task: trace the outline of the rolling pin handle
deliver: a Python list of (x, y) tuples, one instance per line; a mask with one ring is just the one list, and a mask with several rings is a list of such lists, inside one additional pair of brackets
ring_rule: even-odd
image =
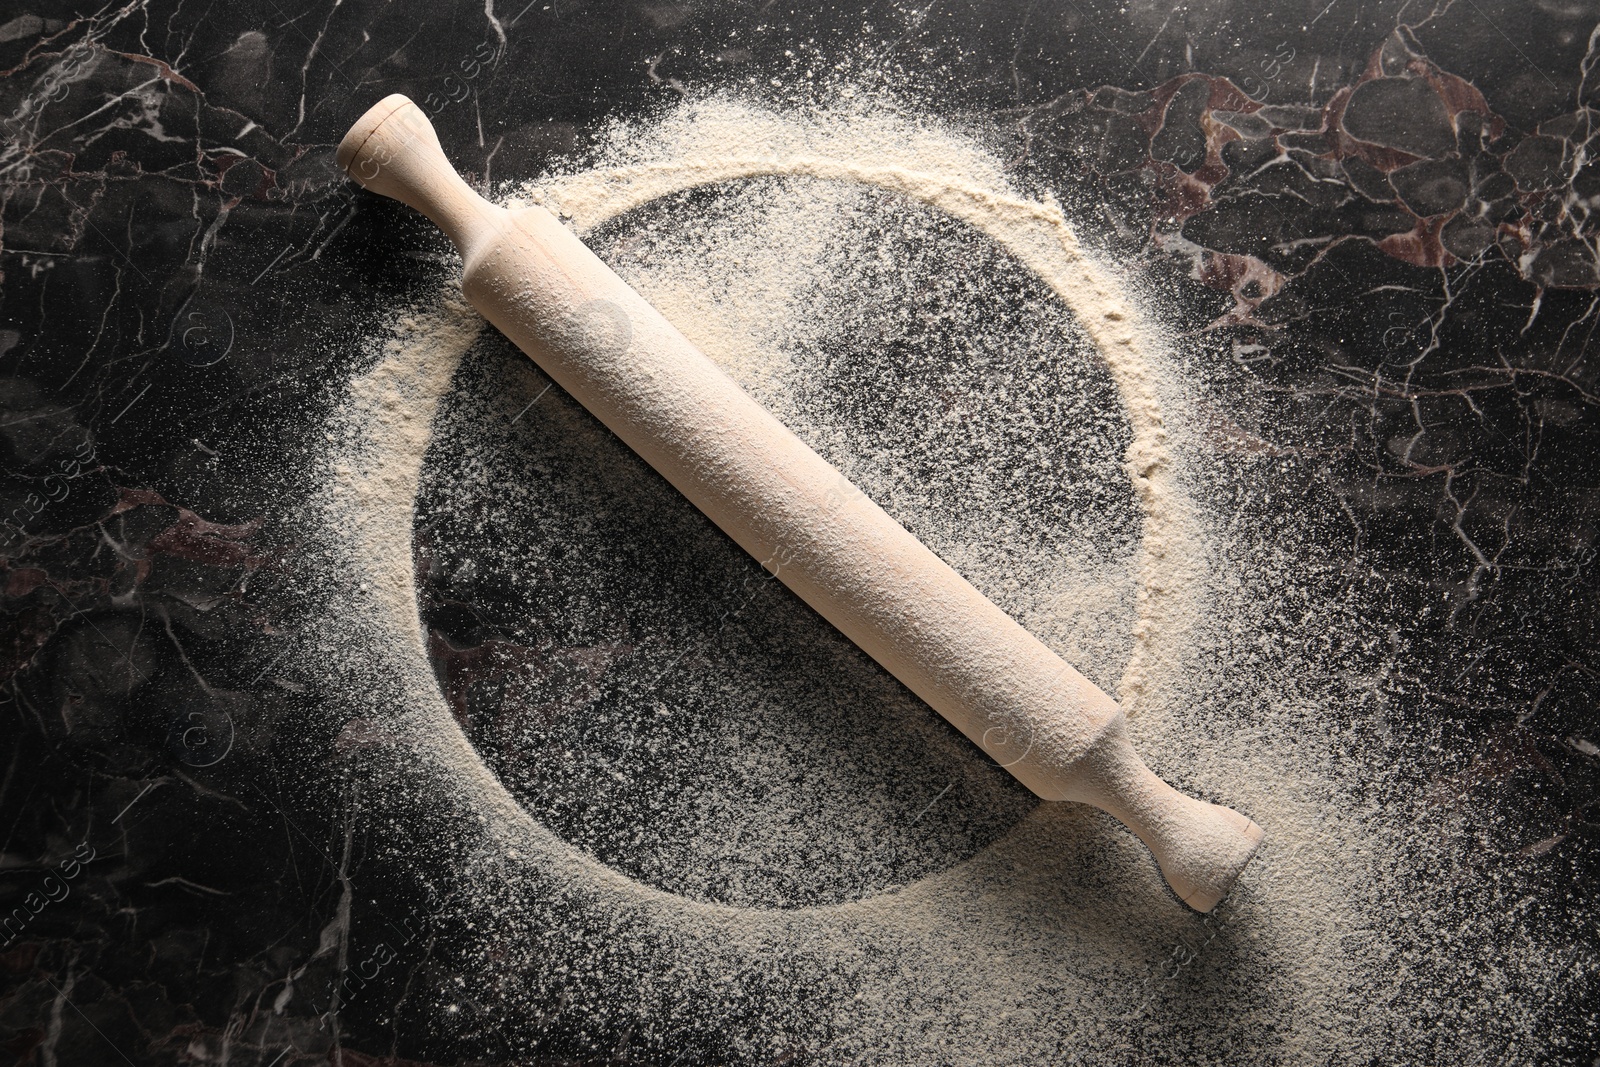
[(335, 161), (354, 180), (369, 191), (400, 201), (425, 215), (447, 235), (466, 260), (485, 234), (485, 222), (502, 231), (507, 223), (507, 211), (485, 200), (464, 181), (446, 158), (433, 126), (419, 107), (403, 94), (392, 94), (377, 103), (359, 118), (339, 144)]
[(1066, 784), (1056, 799), (1090, 804), (1111, 814), (1136, 834), (1154, 856), (1165, 880), (1184, 903), (1201, 913), (1210, 912), (1233, 885), (1262, 842), (1264, 834), (1260, 826), (1235, 810), (1191, 797), (1172, 787), (1147, 767), (1126, 736), (1126, 719), (1121, 714), (1060, 780)]

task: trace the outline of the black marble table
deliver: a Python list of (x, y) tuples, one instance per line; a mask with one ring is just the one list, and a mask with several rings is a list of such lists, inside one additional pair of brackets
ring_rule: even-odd
[[(1252, 421), (1228, 429), (1239, 450), (1280, 458), (1281, 501), (1309, 501), (1337, 571), (1326, 592), (1382, 602), (1388, 653), (1364, 665), (1410, 777), (1447, 784), (1478, 816), (1475, 830), (1442, 846), (1519, 880), (1527, 901), (1512, 921), (1568, 934), (1572, 966), (1538, 989), (1507, 988), (1541, 1003), (1541, 1037), (1517, 1048), (1517, 1062), (1600, 1063), (1594, 948), (1600, 789), (1600, 560), (1600, 348), (1600, 7), (1586, 0), (1156, 5), (1139, 2), (856, 4), (541, 1), (504, 5), (292, 0), (203, 5), (154, 0), (102, 7), (16, 2), (0, 12), (0, 709), (0, 921), (0, 1048), (27, 1064), (726, 1062), (712, 1035), (565, 1034), (552, 988), (552, 1022), (530, 1039), (492, 1011), (445, 1023), (421, 990), (450, 986), (450, 938), (359, 815), (367, 802), (341, 768), (351, 735), (317, 686), (292, 670), (295, 631), (316, 607), (302, 567), (301, 507), (315, 489), (321, 426), (355, 355), (347, 344), (436, 283), (442, 244), (424, 221), (356, 189), (334, 168), (334, 146), (352, 121), (381, 95), (404, 91), (431, 113), (450, 157), (477, 183), (532, 175), (582, 150), (599, 124), (727, 89), (754, 93), (845, 60), (929, 112), (984, 132), (1028, 183), (1061, 191), (1085, 240), (1165, 288), (1209, 346), (1232, 351)], [(549, 669), (437, 599), (424, 605), (440, 676)], [(1474, 1063), (1505, 1062), (1506, 1047), (1485, 1036)], [(1114, 1062), (1168, 1062), (1158, 1045)]]

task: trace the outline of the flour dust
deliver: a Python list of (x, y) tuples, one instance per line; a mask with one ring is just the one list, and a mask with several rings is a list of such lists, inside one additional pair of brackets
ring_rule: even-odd
[[(330, 428), (329, 558), (349, 568), (340, 639), (368, 645), (391, 668), (393, 683), (347, 697), (382, 741), (365, 754), (372, 831), (447, 905), (458, 978), (423, 992), (440, 1028), (487, 1047), (598, 1055), (623, 1035), (665, 1062), (762, 1062), (808, 1052), (818, 1063), (1300, 1062), (1473, 1048), (1487, 1027), (1512, 1061), (1538, 1019), (1501, 1014), (1462, 977), (1427, 991), (1406, 976), (1453, 973), (1442, 954), (1474, 930), (1474, 919), (1428, 887), (1407, 853), (1420, 832), (1331, 650), (1360, 630), (1360, 605), (1328, 600), (1326, 576), (1338, 565), (1312, 534), (1286, 518), (1241, 527), (1222, 503), (1275, 475), (1218, 453), (1203, 407), (1231, 401), (1207, 379), (1204, 354), (1162, 334), (1159, 297), (1078, 246), (1064, 211), (1017, 187), (980, 143), (890, 105), (860, 98), (795, 114), (720, 99), (616, 124), (586, 166), (505, 191), (568, 217), (594, 249), (746, 388), (962, 574), (1133, 711), (1141, 753), (1183, 790), (1236, 807), (1264, 826), (1268, 842), (1235, 891), (1210, 917), (1172, 898), (1142, 845), (1107, 816), (1073, 805), (1042, 805), (757, 567), (516, 350), (448, 295), (378, 343)], [(1401, 905), (1457, 932), (1435, 956), (1399, 961), (1389, 952)], [(1538, 971), (1547, 946), (1508, 930), (1493, 931), (1495, 952)], [(1415, 1024), (1431, 1011), (1462, 1028), (1459, 1046), (1427, 1044)]]

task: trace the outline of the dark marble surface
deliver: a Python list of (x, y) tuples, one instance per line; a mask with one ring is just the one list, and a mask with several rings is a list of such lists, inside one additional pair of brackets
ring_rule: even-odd
[[(605, 116), (640, 113), (685, 94), (787, 79), (841, 63), (1004, 140), (1018, 171), (1097, 209), (1073, 216), (1086, 235), (1172, 289), (1198, 329), (1232, 344), (1254, 421), (1227, 428), (1240, 451), (1284, 457), (1286, 489), (1330, 502), (1318, 521), (1346, 561), (1340, 581), (1380, 599), (1405, 648), (1376, 681), (1422, 777), (1435, 779), (1484, 812), (1484, 837), (1459, 844), (1520, 873), (1538, 900), (1525, 919), (1592, 937), (1600, 772), (1595, 534), (1600, 520), (1600, 377), (1592, 347), (1600, 316), (1600, 156), (1600, 5), (1572, 1), (1294, 4), (1260, 12), (1236, 3), (825, 5), (535, 2), (527, 6), (265, 2), (244, 4), (11, 5), (0, 14), (0, 269), (1, 763), (0, 913), (11, 916), (0, 953), (0, 1046), (25, 1063), (266, 1063), (530, 1062), (407, 1009), (407, 989), (427, 980), (440, 930), (417, 933), (403, 889), (355, 875), (368, 848), (320, 694), (279, 667), (308, 604), (298, 591), (296, 509), (312, 489), (312, 436), (346, 367), (340, 343), (434, 276), (413, 261), (438, 248), (425, 223), (353, 189), (333, 167), (333, 144), (378, 96), (405, 91), (430, 111), (451, 156), (478, 181), (530, 173), (577, 149)], [(1577, 978), (1553, 991), (1551, 1062), (1592, 1062), (1594, 989)], [(633, 1050), (625, 1033), (593, 1061), (672, 1061), (672, 1050)], [(378, 946), (388, 955), (354, 960), (334, 943)], [(539, 1055), (568, 1055), (557, 1034)]]

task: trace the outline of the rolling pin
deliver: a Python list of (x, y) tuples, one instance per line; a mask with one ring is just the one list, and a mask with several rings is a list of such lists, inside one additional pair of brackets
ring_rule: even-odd
[(1151, 849), (1168, 884), (1187, 905), (1203, 913), (1214, 908), (1262, 841), (1262, 830), (1238, 812), (1180, 794), (1147, 768), (1128, 741), (1125, 716), (1117, 704), (979, 592), (768, 412), (542, 207), (509, 211), (478, 196), (451, 167), (426, 116), (402, 94), (381, 100), (357, 121), (338, 147), (337, 164), (360, 185), (419, 210), (449, 236), (464, 262), (462, 292), (473, 306), (762, 565), (1043, 800), (1091, 803), (1121, 821)]

